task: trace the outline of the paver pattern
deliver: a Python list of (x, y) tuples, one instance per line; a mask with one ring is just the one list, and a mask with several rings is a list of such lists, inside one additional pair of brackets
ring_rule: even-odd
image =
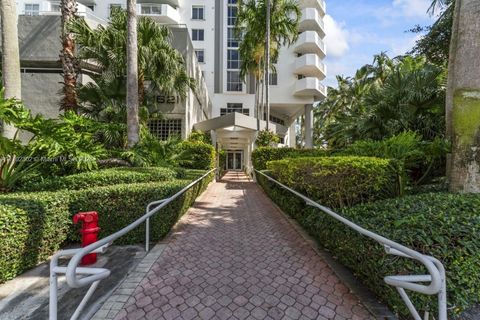
[(155, 262), (115, 319), (353, 319), (374, 319), (361, 303), (338, 278), (331, 269), (295, 229), (255, 183), (249, 181), (243, 173), (229, 172), (222, 181), (212, 184), (182, 219), (180, 225), (171, 236), (163, 253)]

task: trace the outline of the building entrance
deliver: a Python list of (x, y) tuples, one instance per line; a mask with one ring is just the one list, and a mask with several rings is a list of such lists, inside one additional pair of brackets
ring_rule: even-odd
[(227, 170), (242, 170), (243, 166), (243, 152), (239, 151), (228, 151), (227, 154)]

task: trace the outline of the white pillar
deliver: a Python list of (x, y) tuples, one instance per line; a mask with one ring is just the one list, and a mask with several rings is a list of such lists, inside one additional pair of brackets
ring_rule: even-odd
[(308, 103), (305, 107), (305, 147), (308, 148), (313, 148), (313, 105)]
[(289, 139), (288, 144), (289, 147), (294, 148), (296, 147), (296, 120), (295, 118), (291, 120), (291, 125), (290, 123), (288, 138)]

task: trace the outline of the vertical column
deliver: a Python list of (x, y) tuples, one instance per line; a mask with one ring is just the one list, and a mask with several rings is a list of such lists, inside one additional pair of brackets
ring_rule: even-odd
[(305, 125), (304, 123), (305, 129), (305, 147), (308, 148), (313, 148), (313, 106), (312, 104), (309, 104), (305, 105)]
[(291, 119), (291, 123), (289, 127), (288, 140), (289, 138), (288, 145), (289, 147), (294, 148), (296, 147), (296, 118), (292, 118), (294, 119)]

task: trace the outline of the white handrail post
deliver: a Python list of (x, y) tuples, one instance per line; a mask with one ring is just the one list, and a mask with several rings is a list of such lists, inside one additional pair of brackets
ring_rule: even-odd
[(50, 269), (49, 286), (50, 284), (49, 293), (49, 320), (57, 320), (57, 316), (58, 292), (58, 281), (57, 274), (55, 271), (55, 269), (57, 265), (57, 259), (54, 255), (50, 263)]
[[(145, 250), (148, 254), (149, 250), (150, 242), (150, 220), (149, 216), (146, 220), (145, 229), (146, 227), (145, 234)], [(147, 212), (148, 214), (148, 209)]]

